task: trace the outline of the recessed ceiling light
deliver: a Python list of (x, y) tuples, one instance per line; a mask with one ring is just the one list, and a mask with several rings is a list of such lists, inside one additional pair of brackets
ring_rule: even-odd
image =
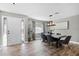
[(52, 17), (54, 15), (49, 15), (49, 17)]
[(12, 3), (12, 5), (16, 5), (16, 3)]
[(12, 3), (15, 4), (17, 3)]

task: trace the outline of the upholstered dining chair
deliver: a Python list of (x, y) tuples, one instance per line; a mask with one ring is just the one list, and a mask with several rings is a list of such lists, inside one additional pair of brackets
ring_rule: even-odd
[(41, 33), (41, 37), (43, 40), (41, 41), (45, 42), (47, 39), (46, 35), (43, 33)]
[(58, 44), (59, 38), (52, 37), (51, 35), (47, 35), (47, 40), (49, 45), (52, 43), (50, 42), (55, 42), (56, 43), (56, 47), (58, 47)]
[(72, 36), (68, 36), (64, 39), (66, 40), (59, 40), (59, 44), (60, 46), (65, 45), (66, 46), (67, 45), (69, 49), (71, 47), (68, 45), (70, 40)]

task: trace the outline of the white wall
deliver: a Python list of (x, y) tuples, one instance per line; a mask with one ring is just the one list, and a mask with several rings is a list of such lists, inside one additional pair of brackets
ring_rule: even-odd
[(0, 46), (1, 44), (2, 39), (1, 41), (2, 38), (2, 25), (1, 14), (0, 17)]
[(75, 15), (77, 16), (74, 16), (66, 18), (56, 20), (56, 22), (69, 21), (69, 29), (65, 30), (56, 30), (53, 32), (57, 33), (57, 32), (62, 34), (65, 35), (71, 35), (72, 37), (72, 39), (70, 40), (79, 42), (79, 15)]

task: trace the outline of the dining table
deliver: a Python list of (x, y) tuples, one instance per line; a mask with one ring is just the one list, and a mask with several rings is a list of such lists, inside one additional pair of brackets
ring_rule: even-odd
[(63, 40), (61, 39), (66, 37), (66, 35), (53, 35), (55, 34), (51, 35), (52, 37), (57, 38), (56, 43), (56, 47), (58, 48), (59, 47), (59, 43), (60, 39)]

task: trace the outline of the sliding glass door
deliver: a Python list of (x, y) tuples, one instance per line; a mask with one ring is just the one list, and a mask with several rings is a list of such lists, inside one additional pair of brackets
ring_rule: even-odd
[(39, 22), (36, 22), (35, 25), (35, 38), (37, 39), (41, 39), (41, 34), (43, 31), (43, 23)]

